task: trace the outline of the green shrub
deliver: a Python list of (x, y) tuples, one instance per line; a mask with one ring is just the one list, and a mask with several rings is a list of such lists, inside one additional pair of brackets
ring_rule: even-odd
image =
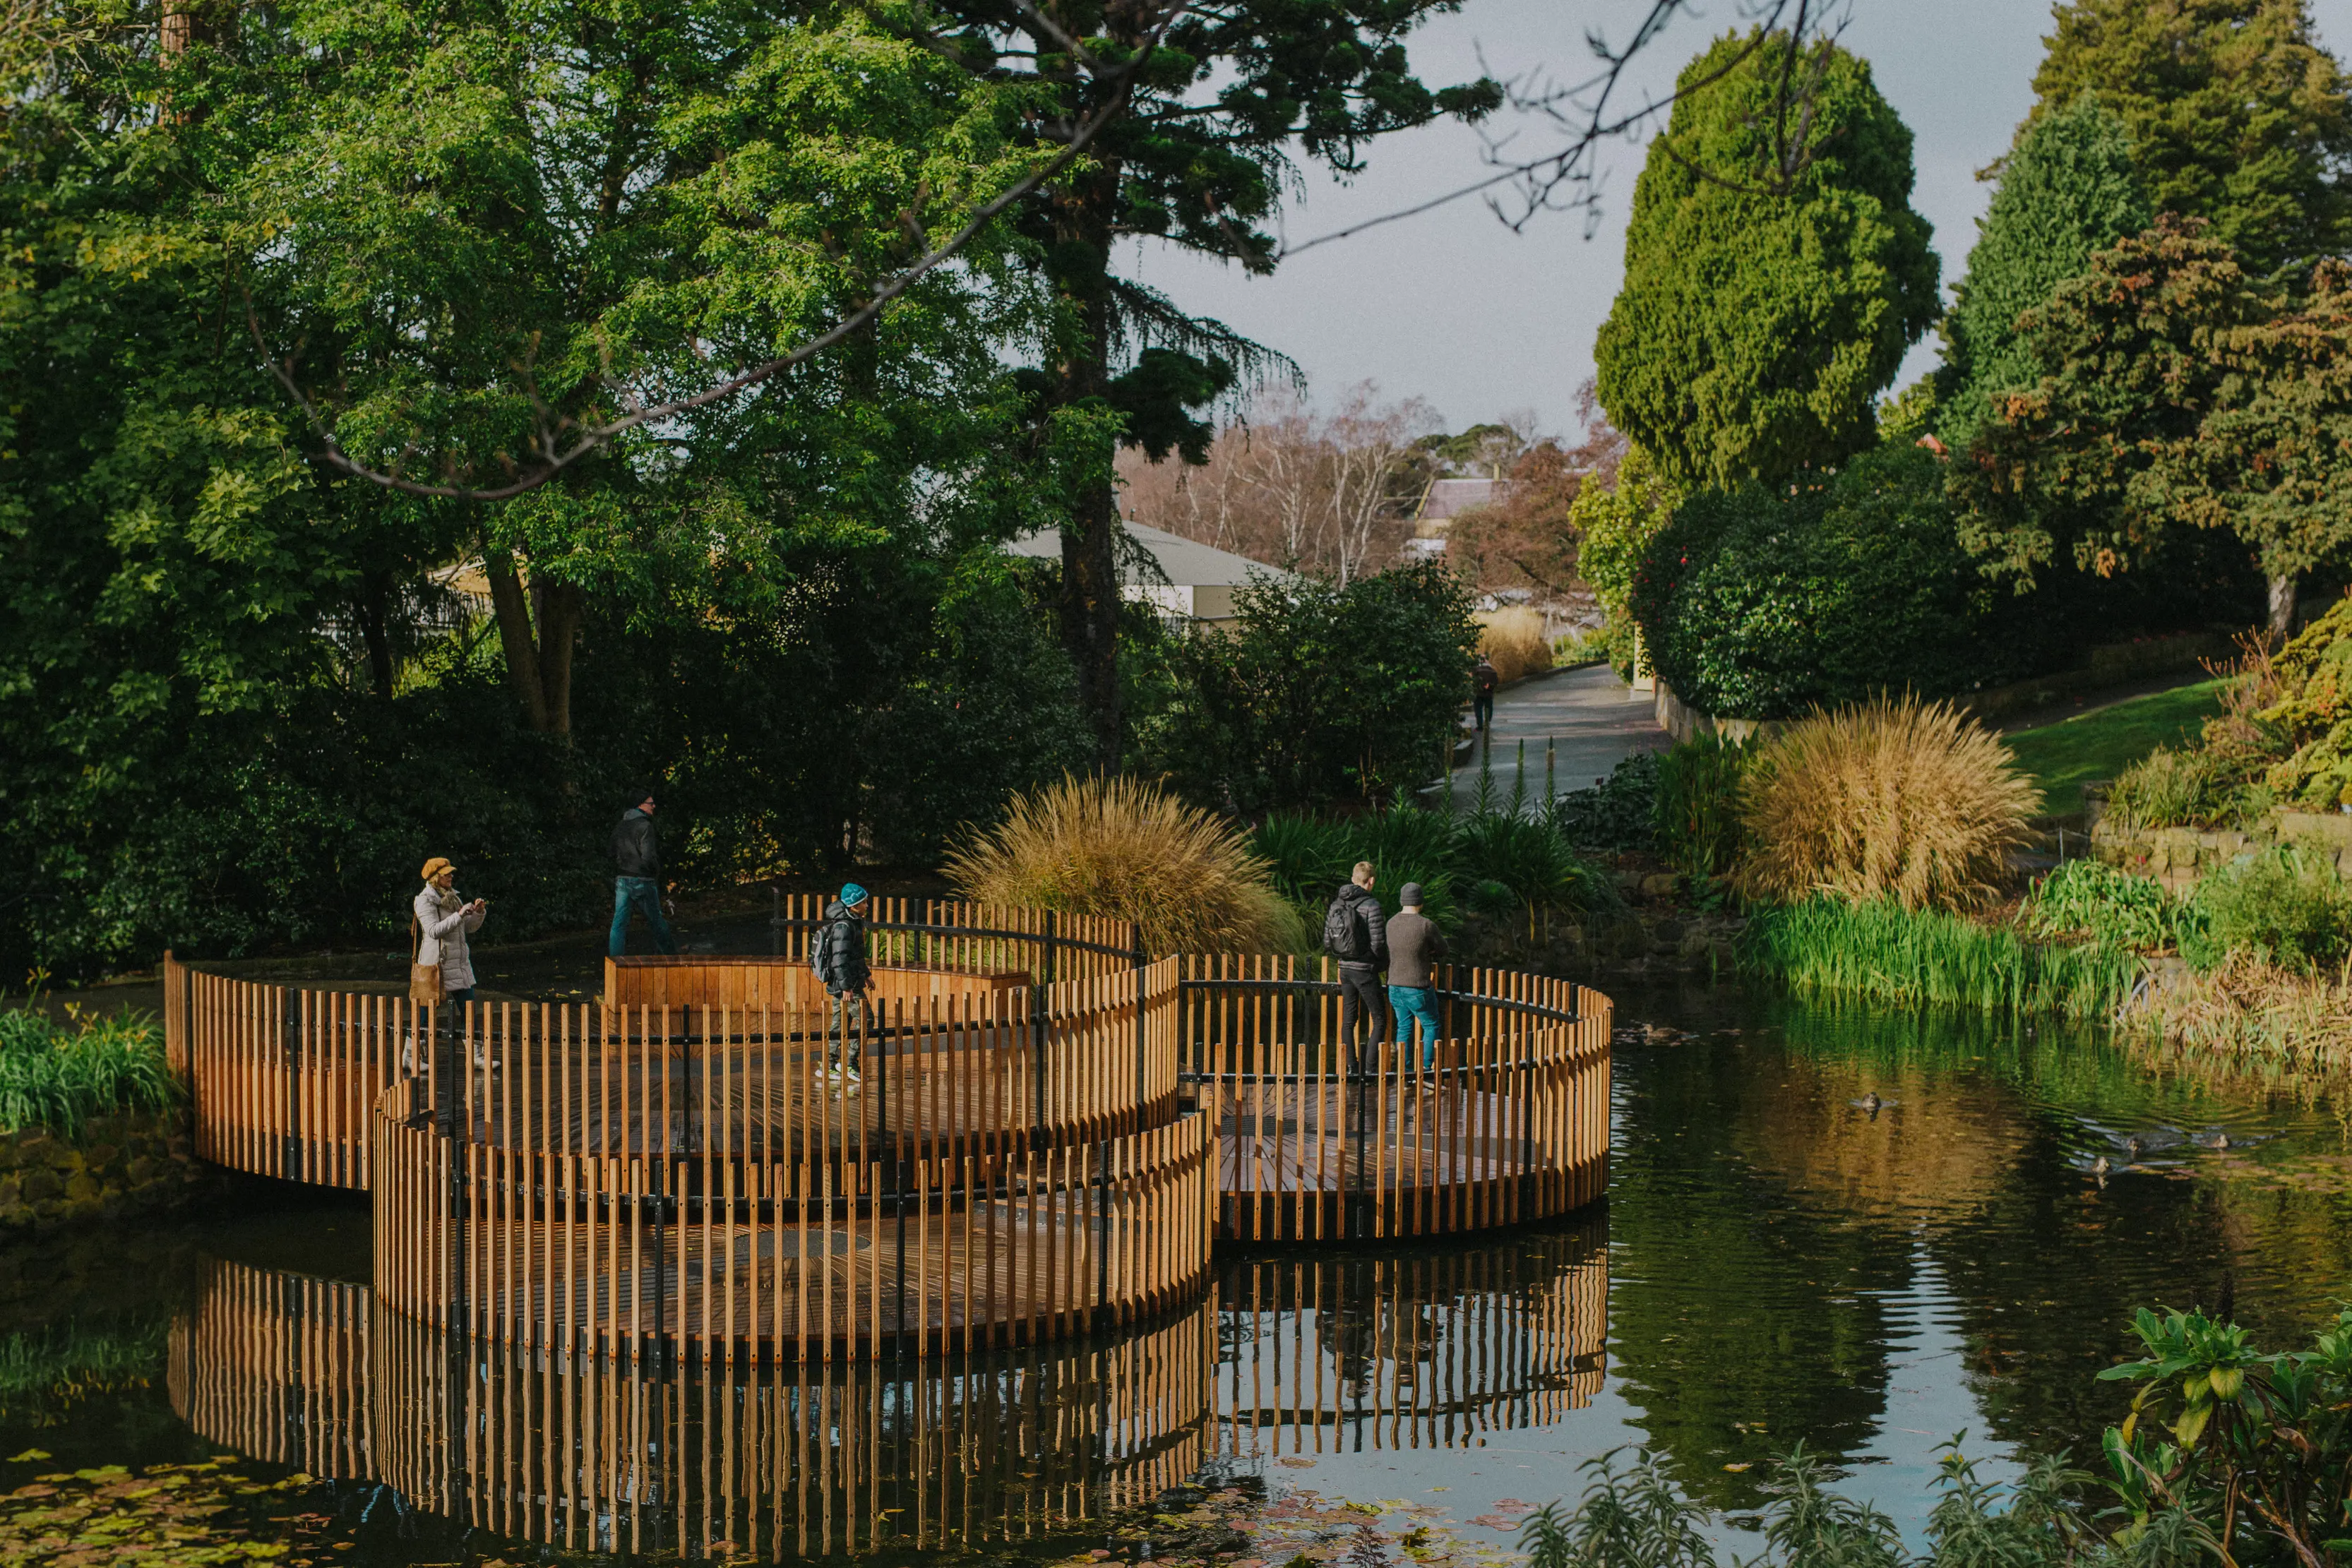
[(1458, 820), (1454, 831), (1451, 867), (1467, 882), (1472, 903), (1488, 913), (1498, 913), (1514, 903), (1527, 914), (1532, 929), (1537, 915), (1548, 909), (1581, 910), (1591, 908), (1600, 895), (1601, 879), (1583, 863), (1563, 835), (1546, 821), (1502, 812), (1480, 812)]
[(1655, 841), (1671, 863), (1686, 874), (1717, 876), (1727, 873), (1739, 858), (1745, 837), (1741, 818), (1741, 787), (1749, 748), (1717, 734), (1707, 734), (1678, 745), (1658, 758), (1654, 813)]
[(2352, 889), (2329, 860), (2294, 844), (2283, 844), (2222, 868), (2198, 883), (2179, 928), (2180, 953), (2198, 969), (2211, 969), (2232, 952), (2244, 951), (2270, 964), (2299, 972), (2337, 964), (2352, 950)]
[(2041, 881), (2030, 893), (2020, 912), (2020, 925), (2032, 935), (2043, 937), (2080, 937), (2121, 948), (2147, 951), (2167, 947), (2175, 941), (2178, 904), (2160, 883), (2087, 858), (2064, 863)]
[(1694, 494), (1646, 548), (1633, 585), (1633, 608), (1654, 668), (1685, 701), (1716, 715), (1780, 719), (1895, 689), (1938, 697), (2021, 676), (2037, 662), (2036, 637), (2010, 601), (1987, 594), (1976, 566), (1958, 543), (1939, 462), (1923, 449), (1893, 446), (1866, 453), (1826, 482), (1816, 478), (1792, 493), (1756, 486)]
[(40, 1127), (68, 1137), (79, 1136), (88, 1118), (119, 1110), (161, 1110), (177, 1103), (181, 1090), (169, 1072), (159, 1027), (147, 1016), (80, 1019), (76, 1028), (62, 1028), (39, 1013), (14, 1010), (0, 1012), (0, 1132)]
[(1796, 990), (1852, 994), (1895, 1005), (1939, 1004), (1990, 1009), (2053, 1011), (2085, 1017), (2108, 1016), (2131, 995), (2140, 967), (2132, 955), (2106, 946), (2029, 943), (2011, 928), (1984, 925), (1937, 909), (1911, 912), (1890, 901), (1856, 904), (1823, 897), (1756, 912), (1742, 941), (1741, 966), (1751, 972), (1778, 977)]
[(1590, 788), (1563, 792), (1552, 804), (1549, 813), (1553, 825), (1579, 850), (1608, 852), (1650, 849), (1655, 841), (1654, 824), (1660, 766), (1657, 753), (1639, 752), (1620, 761), (1606, 779)]
[(2128, 831), (2200, 824), (2213, 821), (2227, 810), (2233, 796), (2228, 778), (2213, 758), (2200, 750), (2180, 750), (2160, 746), (2118, 775), (2109, 790), (2105, 814)]

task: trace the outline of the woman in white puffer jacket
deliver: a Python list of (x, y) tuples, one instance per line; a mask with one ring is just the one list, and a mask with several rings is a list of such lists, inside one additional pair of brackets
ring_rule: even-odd
[(433, 857), (421, 871), (425, 883), (412, 905), (420, 937), (415, 962), (421, 965), (438, 965), (446, 1002), (473, 1001), (476, 980), (470, 962), (467, 936), (480, 927), (486, 916), (487, 902), (479, 899), (467, 903), (454, 888), (454, 864), (444, 857)]

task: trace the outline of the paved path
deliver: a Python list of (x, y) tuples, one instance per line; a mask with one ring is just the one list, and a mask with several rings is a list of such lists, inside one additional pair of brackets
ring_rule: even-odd
[[(1663, 750), (1672, 742), (1653, 716), (1651, 694), (1633, 692), (1603, 663), (1531, 678), (1498, 692), (1487, 745), (1497, 799), (1508, 800), (1513, 785), (1520, 739), (1526, 741), (1526, 791), (1530, 801), (1542, 798), (1546, 742), (1553, 744), (1555, 788), (1560, 792), (1590, 787), (1636, 750)], [(1467, 805), (1475, 799), (1479, 780), (1480, 753), (1475, 747), (1452, 778), (1455, 802)]]

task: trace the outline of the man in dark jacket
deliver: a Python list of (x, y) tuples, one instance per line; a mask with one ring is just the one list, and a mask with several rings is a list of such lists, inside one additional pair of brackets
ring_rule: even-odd
[(650, 790), (642, 790), (636, 796), (637, 803), (623, 813), (614, 831), (611, 845), (616, 869), (614, 908), (608, 941), (609, 956), (625, 956), (626, 934), (633, 909), (644, 915), (663, 955), (677, 952), (676, 937), (660, 907), (661, 852), (654, 819), (656, 802)]
[(859, 1082), (859, 1040), (866, 1025), (866, 994), (871, 983), (865, 927), (870, 895), (861, 885), (849, 882), (829, 906), (811, 945), (811, 967), (831, 998), (828, 1031), (829, 1078), (853, 1093)]
[(1499, 673), (1483, 653), (1478, 658), (1473, 671), (1474, 698), (1474, 714), (1475, 727), (1481, 731), (1487, 729), (1491, 722), (1496, 693), (1499, 685)]
[(1424, 1067), (1435, 1064), (1434, 1046), (1441, 1030), (1433, 985), (1434, 964), (1444, 956), (1444, 945), (1438, 928), (1422, 914), (1423, 892), (1420, 884), (1408, 883), (1400, 891), (1401, 913), (1387, 923), (1386, 938), (1390, 958), (1388, 998), (1396, 1020), (1396, 1042), (1410, 1048), (1414, 1020), (1421, 1025)]
[(1371, 862), (1356, 863), (1349, 882), (1339, 889), (1328, 908), (1325, 927), (1325, 946), (1338, 962), (1340, 988), (1340, 1038), (1349, 1050), (1356, 1071), (1363, 1070), (1364, 1043), (1381, 1039), (1385, 1026), (1384, 1005), (1379, 973), (1390, 962), (1384, 913), (1371, 891), (1376, 875)]

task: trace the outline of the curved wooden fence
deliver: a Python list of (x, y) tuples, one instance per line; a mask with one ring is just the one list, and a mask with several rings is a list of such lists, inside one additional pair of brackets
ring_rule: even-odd
[(898, 1548), (946, 1549), (1053, 1531), (1152, 1498), (1190, 1477), (1208, 1456), (1218, 1322), (1213, 1299), (1114, 1340), (1018, 1350), (765, 1368), (729, 1355), (654, 1363), (535, 1351), (446, 1333), (385, 1309), (365, 1286), (321, 1281), (216, 1261), (170, 1343), (169, 1385), (173, 1409), (206, 1439), (321, 1477), (389, 1483), (417, 1507), (499, 1533), (576, 1551), (768, 1558)]
[(1165, 1312), (1204, 1280), (1212, 1239), (1352, 1239), (1458, 1232), (1544, 1218), (1598, 1197), (1606, 1177), (1610, 1002), (1570, 983), (1472, 969), (1442, 977), (1443, 1038), (1426, 1051), (1339, 1040), (1336, 983), (1286, 958), (1143, 957), (1124, 923), (942, 905), (886, 909), (871, 937), (887, 967), (863, 1018), (836, 1018), (793, 955), (815, 906), (786, 918), (779, 903), (778, 956), (613, 961), (600, 1003), (413, 1008), (402, 998), (250, 984), (165, 963), (167, 1037), (194, 1089), (198, 1153), (242, 1171), (375, 1192), (378, 1293), (416, 1321), (570, 1354), (747, 1354), (774, 1359), (1006, 1347), (1109, 1328)]
[(1344, 1042), (1339, 1025), (1339, 985), (1326, 974), (1311, 978), (1294, 958), (1183, 958), (1181, 1074), (1219, 1130), (1220, 1237), (1251, 1239), (1327, 1239), (1415, 1236), (1477, 1229), (1559, 1215), (1601, 1197), (1606, 1184), (1612, 1008), (1608, 998), (1570, 982), (1485, 969), (1455, 969), (1436, 977), (1442, 1037), (1433, 1044), (1401, 1045), (1389, 1039)]

